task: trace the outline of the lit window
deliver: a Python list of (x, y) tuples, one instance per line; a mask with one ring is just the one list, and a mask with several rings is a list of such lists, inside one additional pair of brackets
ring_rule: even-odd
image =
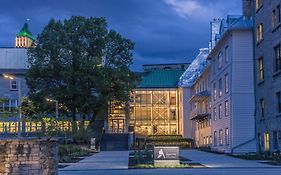
[(259, 10), (261, 8), (262, 4), (262, 1), (261, 3), (262, 0), (256, 0), (256, 10)]
[(15, 80), (10, 80), (10, 90), (17, 90), (17, 81)]
[(280, 71), (281, 69), (281, 47), (280, 43), (274, 48), (275, 54), (275, 72)]
[(269, 133), (264, 133), (264, 151), (269, 151), (270, 147), (269, 137)]
[(257, 39), (256, 37), (257, 42), (259, 42), (263, 40), (263, 25), (261, 22), (257, 27), (257, 37), (256, 35)]
[(225, 101), (225, 116), (229, 116), (229, 101), (227, 101), (229, 100)]
[(229, 78), (228, 74), (225, 74), (225, 93), (228, 94), (229, 90)]
[(259, 71), (258, 69), (259, 75), (259, 80), (262, 81), (264, 80), (264, 67), (263, 58), (260, 58), (258, 61), (258, 67)]
[(219, 79), (219, 97), (223, 96), (222, 95), (222, 79)]

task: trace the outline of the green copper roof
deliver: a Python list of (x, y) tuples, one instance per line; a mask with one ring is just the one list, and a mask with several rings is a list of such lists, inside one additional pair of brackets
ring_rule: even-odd
[(180, 76), (185, 72), (181, 70), (156, 70), (154, 71), (148, 72), (143, 75), (140, 83), (138, 87), (139, 88), (173, 88), (178, 87), (178, 83)]
[(26, 22), (20, 31), (17, 35), (17, 37), (27, 37), (33, 40), (35, 40), (28, 28), (28, 24)]

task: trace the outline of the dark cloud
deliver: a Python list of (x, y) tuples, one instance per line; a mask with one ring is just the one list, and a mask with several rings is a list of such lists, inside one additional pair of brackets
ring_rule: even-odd
[(209, 22), (212, 18), (219, 17), (224, 17), (228, 14), (239, 14), (241, 10), (241, 0), (231, 0), (227, 1), (223, 0), (43, 0), (2, 0), (0, 10), (0, 46), (7, 47), (14, 46), (14, 39), (16, 34), (20, 29), (27, 18), (30, 18), (30, 28), (33, 34), (35, 35), (41, 32), (43, 28), (51, 18), (60, 19), (62, 20), (73, 15), (104, 17), (108, 20), (108, 25), (136, 43), (134, 65), (131, 67), (135, 70), (140, 70), (142, 64), (159, 63), (190, 62), (196, 56), (199, 48), (208, 46), (209, 34)]

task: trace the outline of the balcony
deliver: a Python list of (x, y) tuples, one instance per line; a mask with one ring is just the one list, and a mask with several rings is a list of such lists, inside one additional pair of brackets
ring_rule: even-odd
[(203, 91), (198, 93), (197, 93), (192, 96), (189, 101), (192, 102), (196, 102), (205, 100), (209, 98), (210, 96), (210, 92), (208, 91)]
[(190, 112), (190, 119), (192, 120), (201, 121), (207, 119), (208, 119), (212, 116), (211, 115), (207, 110), (203, 110), (198, 108), (195, 109)]

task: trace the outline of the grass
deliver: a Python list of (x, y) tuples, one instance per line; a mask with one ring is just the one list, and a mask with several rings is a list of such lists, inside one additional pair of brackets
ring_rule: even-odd
[(59, 145), (59, 162), (61, 163), (65, 163), (76, 162), (76, 161), (81, 159), (78, 158), (82, 157), (87, 156), (91, 154), (91, 152), (90, 150), (83, 147), (83, 146), (72, 144), (61, 144), (63, 145)]

